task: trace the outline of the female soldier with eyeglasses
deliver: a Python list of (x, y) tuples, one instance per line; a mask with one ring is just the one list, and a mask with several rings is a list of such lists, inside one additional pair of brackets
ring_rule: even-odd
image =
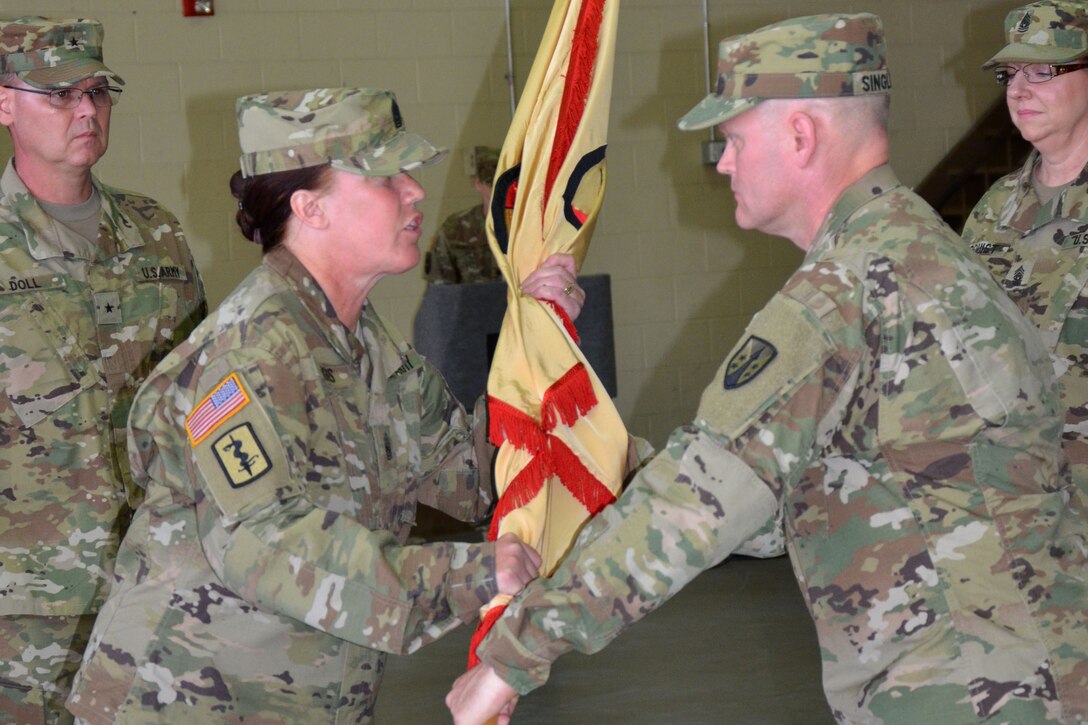
[(1011, 120), (1034, 149), (1021, 169), (997, 181), (973, 209), (963, 232), (964, 240), (987, 261), (994, 276), (1042, 334), (1052, 358), (1067, 413), (1062, 444), (1071, 461), (1075, 490), (1088, 497), (1088, 259), (1088, 4), (1082, 0), (1042, 0), (1011, 11), (1005, 21), (1008, 44), (982, 66), (993, 70), (997, 82), (1004, 87)]

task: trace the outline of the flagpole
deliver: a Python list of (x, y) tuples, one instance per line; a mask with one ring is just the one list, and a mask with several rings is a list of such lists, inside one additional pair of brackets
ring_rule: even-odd
[(505, 0), (504, 10), (505, 14), (505, 25), (507, 69), (505, 76), (507, 82), (511, 119), (515, 115), (516, 109), (516, 91), (512, 42), (511, 0)]

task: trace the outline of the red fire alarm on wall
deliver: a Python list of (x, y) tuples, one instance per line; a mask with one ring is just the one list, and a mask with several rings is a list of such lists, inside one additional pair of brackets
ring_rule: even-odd
[(183, 10), (184, 17), (199, 16), (210, 16), (214, 15), (214, 0), (182, 0)]

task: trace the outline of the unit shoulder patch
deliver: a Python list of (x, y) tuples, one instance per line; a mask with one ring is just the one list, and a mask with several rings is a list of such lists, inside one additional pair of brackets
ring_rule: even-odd
[(741, 387), (757, 377), (777, 356), (778, 352), (773, 344), (755, 335), (750, 335), (744, 343), (732, 356), (728, 362), (723, 381), (725, 390), (731, 390)]
[(227, 478), (232, 488), (241, 488), (253, 482), (272, 469), (272, 463), (251, 424), (247, 422), (233, 428), (218, 438), (212, 446), (216, 459)]

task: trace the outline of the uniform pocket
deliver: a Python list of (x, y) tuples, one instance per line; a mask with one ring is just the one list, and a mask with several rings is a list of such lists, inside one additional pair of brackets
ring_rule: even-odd
[(178, 287), (186, 282), (183, 269), (175, 268), (174, 276), (156, 277), (149, 269), (158, 271), (159, 267), (136, 267), (134, 278), (130, 279), (122, 276), (104, 275), (94, 280), (94, 297), (104, 370), (107, 376), (120, 376), (112, 382), (115, 388), (124, 387), (127, 380), (143, 380), (172, 348), (179, 307)]
[(349, 516), (367, 525), (372, 523), (374, 503), (378, 494), (377, 486), (378, 468), (366, 428), (366, 412), (368, 397), (364, 382), (355, 369), (327, 350), (313, 350), (313, 362), (316, 367), (316, 386), (322, 392), (319, 401), (309, 412), (312, 429), (318, 433), (310, 439), (309, 465), (320, 480), (320, 486), (307, 486), (307, 496), (314, 505)]
[(67, 324), (62, 311), (71, 306), (67, 301), (66, 282), (64, 276), (47, 276), (18, 279), (13, 278), (2, 283), (3, 288), (0, 292), (0, 379), (3, 383), (3, 410), (0, 415), (5, 421), (18, 427), (31, 427), (53, 414), (83, 391), (97, 385), (99, 374), (79, 344), (79, 338)]

